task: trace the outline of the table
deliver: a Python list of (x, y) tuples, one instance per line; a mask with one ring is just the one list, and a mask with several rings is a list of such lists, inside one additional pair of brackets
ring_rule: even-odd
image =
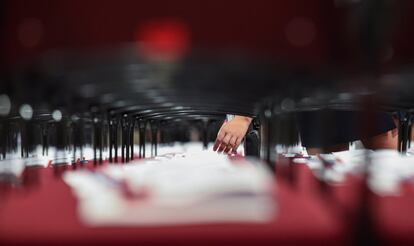
[[(21, 245), (36, 244), (42, 245), (55, 244), (75, 245), (80, 243), (95, 244), (112, 244), (116, 243), (140, 245), (161, 245), (168, 244), (191, 245), (276, 245), (321, 245), (319, 244), (342, 245), (349, 244), (346, 226), (334, 210), (329, 208), (329, 204), (315, 196), (299, 192), (293, 187), (282, 179), (277, 182), (277, 189), (278, 211), (277, 216), (273, 221), (263, 224), (247, 224), (239, 223), (175, 226), (139, 227), (108, 227), (92, 228), (84, 226), (78, 219), (76, 209), (76, 200), (70, 189), (63, 181), (61, 177), (62, 169), (49, 167), (47, 168), (30, 168), (25, 171), (22, 186), (2, 188), (0, 192), (0, 245), (6, 245), (17, 244)], [(67, 167), (65, 171), (70, 171), (71, 167)], [(88, 168), (94, 168), (90, 164)]]

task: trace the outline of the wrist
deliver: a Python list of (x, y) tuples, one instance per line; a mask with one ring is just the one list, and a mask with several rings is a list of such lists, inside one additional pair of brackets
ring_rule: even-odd
[(235, 115), (234, 118), (234, 120), (242, 121), (248, 124), (250, 124), (252, 122), (253, 118), (245, 116)]

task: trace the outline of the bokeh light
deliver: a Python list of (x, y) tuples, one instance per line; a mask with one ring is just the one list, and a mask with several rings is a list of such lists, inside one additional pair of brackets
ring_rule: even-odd
[(190, 30), (184, 22), (174, 19), (166, 19), (162, 20), (156, 20), (145, 22), (137, 28), (136, 39), (140, 54), (147, 58), (151, 59), (174, 60), (181, 58), (190, 48)]

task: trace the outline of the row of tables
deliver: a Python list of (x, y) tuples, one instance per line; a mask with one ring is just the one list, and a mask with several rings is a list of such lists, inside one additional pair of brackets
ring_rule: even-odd
[[(10, 115), (1, 117), (2, 134), (8, 139), (2, 142), (3, 155), (18, 150), (18, 134), (22, 137), (22, 155), (29, 156), (37, 145), (82, 151), (83, 146), (90, 144), (93, 148), (93, 158), (86, 164), (79, 164), (75, 154), (71, 161), (75, 165), (58, 165), (47, 167), (29, 167), (25, 169), (21, 182), (1, 184), (0, 203), (0, 244), (77, 244), (83, 242), (95, 243), (158, 244), (174, 243), (187, 245), (202, 244), (206, 245), (235, 243), (243, 245), (264, 244), (325, 244), (346, 245), (357, 243), (365, 244), (378, 241), (389, 245), (414, 242), (411, 231), (414, 218), (410, 218), (411, 195), (410, 184), (402, 197), (380, 197), (367, 190), (364, 177), (349, 177), (342, 185), (334, 186), (318, 180), (305, 165), (294, 164), (290, 158), (275, 160), (274, 148), (278, 140), (270, 133), (277, 127), (282, 127), (281, 132), (291, 126), (273, 124), (272, 117), (307, 110), (317, 110), (332, 106), (332, 100), (344, 97), (338, 90), (321, 95), (317, 94), (322, 85), (336, 83), (324, 80), (317, 86), (302, 86), (317, 79), (302, 77), (295, 79), (284, 73), (279, 74), (266, 71), (258, 74), (245, 72), (251, 78), (256, 76), (262, 78), (258, 87), (242, 84), (242, 89), (228, 90), (233, 82), (238, 85), (244, 75), (222, 72), (203, 79), (203, 83), (192, 85), (191, 81), (197, 81), (197, 75), (183, 76), (172, 85), (162, 80), (150, 85), (141, 81), (147, 74), (142, 75), (142, 64), (136, 61), (123, 63), (115, 58), (115, 62), (72, 68), (60, 72), (40, 69), (40, 80), (68, 87), (67, 95), (62, 92), (51, 96), (54, 100), (44, 108), (45, 101), (32, 101), (33, 116), (26, 120), (18, 111), (19, 102), (13, 103)], [(261, 158), (276, 170), (276, 193), (278, 216), (267, 224), (223, 224), (122, 228), (89, 228), (80, 222), (76, 213), (76, 200), (61, 178), (61, 173), (76, 167), (95, 169), (108, 165), (102, 153), (109, 149), (108, 161), (121, 165), (133, 159), (148, 157), (145, 142), (150, 141), (153, 147), (152, 155), (156, 155), (158, 143), (167, 143), (173, 139), (163, 141), (162, 130), (175, 132), (180, 124), (199, 124), (204, 146), (214, 140), (214, 134), (227, 113), (255, 116), (260, 120), (262, 147)], [(408, 123), (400, 126), (401, 143), (409, 141), (406, 134), (410, 120), (405, 120), (407, 108), (393, 105), (389, 111), (400, 112), (402, 122)], [(375, 109), (353, 98), (350, 102), (334, 102), (333, 107), (357, 109)], [(283, 78), (291, 82), (287, 89), (279, 91)], [(61, 111), (62, 117), (56, 120), (52, 112), (56, 108)], [(123, 78), (125, 70), (128, 76), (137, 73), (135, 77)], [(317, 98), (317, 104), (306, 99)], [(228, 78), (227, 84), (219, 84)], [(140, 144), (137, 151), (134, 143)], [(210, 84), (208, 79), (217, 80)], [(401, 152), (408, 145), (401, 146)], [(267, 92), (264, 85), (270, 86)], [(268, 99), (260, 103), (261, 98)], [(207, 88), (212, 91), (201, 91)], [(223, 87), (226, 91), (220, 92)]]

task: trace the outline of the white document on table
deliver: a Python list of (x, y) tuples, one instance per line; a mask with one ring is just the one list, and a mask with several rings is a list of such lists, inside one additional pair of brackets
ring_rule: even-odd
[(193, 154), (182, 153), (168, 154), (154, 158), (125, 165), (111, 165), (99, 171), (89, 171), (83, 170), (64, 173), (64, 180), (71, 187), (79, 202), (79, 214), (82, 221), (89, 225), (98, 226), (114, 225), (121, 226), (188, 224), (243, 222), (250, 222), (259, 223), (266, 222), (274, 218), (276, 207), (274, 195), (275, 182), (274, 178), (267, 168), (261, 162), (244, 160), (232, 161), (226, 156), (206, 151), (201, 151)]

